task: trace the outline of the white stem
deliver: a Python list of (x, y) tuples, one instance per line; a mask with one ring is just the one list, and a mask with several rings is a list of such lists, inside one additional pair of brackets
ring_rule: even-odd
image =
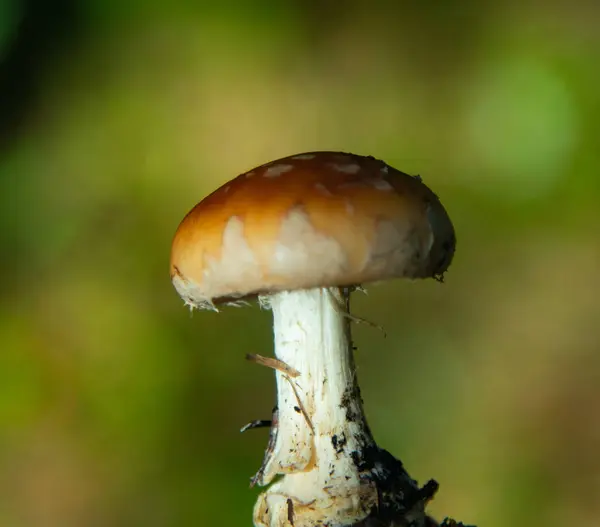
[(326, 525), (330, 527), (352, 525), (362, 520), (376, 507), (381, 497), (376, 472), (382, 470), (379, 450), (375, 444), (365, 420), (355, 370), (349, 326), (347, 294), (336, 288), (277, 293), (269, 298), (274, 320), (275, 356), (300, 374), (296, 378), (277, 370), (277, 410), (271, 432), (271, 441), (262, 467), (255, 479), (258, 484), (267, 486), (278, 474), (283, 476), (261, 494), (254, 510), (254, 522), (257, 527), (305, 526)]

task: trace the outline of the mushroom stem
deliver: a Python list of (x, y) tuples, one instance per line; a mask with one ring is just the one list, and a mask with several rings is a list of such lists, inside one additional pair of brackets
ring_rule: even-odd
[[(275, 355), (277, 359), (300, 374), (292, 378), (282, 369), (276, 369), (277, 391), (277, 409), (271, 429), (271, 439), (261, 468), (253, 480), (260, 485), (268, 485), (277, 476), (282, 476), (260, 495), (254, 510), (254, 522), (257, 527), (308, 526), (324, 525), (334, 527), (370, 524), (360, 522), (376, 520), (376, 525), (425, 525), (424, 503), (429, 496), (424, 496), (396, 459), (375, 444), (364, 415), (353, 358), (350, 327), (348, 290), (336, 288), (319, 288), (292, 292), (282, 292), (268, 297), (274, 320)], [(413, 523), (379, 523), (382, 518), (395, 522), (399, 519), (409, 521)]]

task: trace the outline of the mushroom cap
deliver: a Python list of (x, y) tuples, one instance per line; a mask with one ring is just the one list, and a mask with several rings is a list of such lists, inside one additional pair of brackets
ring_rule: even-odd
[(451, 262), (455, 248), (455, 232), (449, 216), (437, 197), (417, 176), (410, 176), (372, 157), (338, 152), (310, 152), (281, 158), (244, 173), (222, 186), (200, 202), (187, 214), (177, 229), (172, 245), (170, 271), (174, 287), (189, 306), (214, 309), (215, 304), (281, 291), (334, 286), (344, 287), (396, 278), (441, 278)]

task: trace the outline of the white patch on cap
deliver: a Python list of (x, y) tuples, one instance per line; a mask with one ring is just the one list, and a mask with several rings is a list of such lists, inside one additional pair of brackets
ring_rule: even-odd
[(290, 171), (294, 168), (294, 165), (286, 164), (279, 164), (268, 167), (264, 174), (264, 177), (271, 178), (280, 176), (280, 175)]
[(244, 222), (236, 216), (232, 216), (228, 221), (223, 231), (222, 244), (220, 258), (215, 258), (205, 254), (202, 284), (187, 282), (186, 287), (186, 298), (190, 299), (199, 307), (203, 307), (213, 299), (226, 296), (239, 297), (251, 291), (251, 287), (261, 284), (263, 279), (262, 271), (254, 253), (249, 246), (244, 234)]
[(369, 179), (364, 181), (377, 190), (388, 191), (392, 191), (393, 187), (390, 183), (383, 179)]
[(316, 183), (315, 185), (315, 189), (324, 195), (330, 197), (334, 196), (334, 194), (326, 188), (323, 184), (319, 183)]
[(387, 174), (389, 170), (389, 166), (388, 165), (384, 165), (380, 170), (383, 174)]
[(355, 174), (359, 172), (361, 168), (360, 165), (356, 164), (343, 164), (329, 163), (329, 167), (330, 166), (339, 172), (349, 174)]
[(336, 286), (344, 272), (347, 262), (346, 256), (338, 241), (334, 238), (324, 235), (317, 231), (311, 223), (309, 218), (302, 208), (296, 207), (290, 211), (282, 223), (270, 264), (270, 270), (273, 274), (287, 278), (289, 289), (324, 286)]
[(418, 233), (411, 225), (404, 222), (395, 222), (388, 220), (382, 220), (377, 223), (375, 241), (372, 247), (368, 265), (369, 271), (385, 277), (414, 277), (423, 276), (425, 257)]
[(251, 172), (247, 172), (245, 175), (246, 178), (249, 178), (255, 175), (255, 172), (253, 171), (249, 171)]
[(296, 160), (310, 160), (315, 158), (317, 156), (313, 154), (299, 154), (301, 155), (296, 155), (291, 157), (291, 159)]
[(244, 222), (238, 216), (232, 216), (229, 219), (223, 231), (223, 237), (220, 261), (218, 263), (219, 267), (224, 267), (225, 274), (231, 273), (231, 276), (235, 276), (241, 267), (243, 272), (243, 266), (252, 266), (257, 264), (255, 256), (248, 244), (244, 234)]
[(224, 193), (228, 193), (229, 192), (231, 187), (230, 185), (225, 185), (227, 186), (223, 187), (223, 191)]

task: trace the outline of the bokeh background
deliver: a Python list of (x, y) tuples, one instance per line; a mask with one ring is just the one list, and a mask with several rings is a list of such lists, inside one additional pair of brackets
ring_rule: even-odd
[(449, 515), (481, 527), (598, 525), (600, 521), (600, 4), (594, 1), (536, 0), (496, 2), (260, 1), (0, 0), (0, 527), (249, 526), (257, 489), (248, 489), (249, 479), (260, 465), (268, 431), (238, 434), (239, 427), (252, 419), (269, 417), (274, 400), (273, 374), (244, 360), (245, 353), (271, 353), (270, 314), (255, 308), (189, 314), (169, 283), (168, 260), (171, 238), (184, 213), (214, 188), (251, 167), (294, 152), (329, 149), (374, 155), (407, 172), (421, 174), (450, 211), (458, 233), (458, 253), (444, 285), (429, 281), (377, 285), (355, 298), (354, 313), (386, 327), (387, 335), (367, 326), (355, 327), (359, 372), (369, 420), (379, 442), (400, 458), (421, 483), (434, 476), (442, 485), (430, 511), (439, 518)]

